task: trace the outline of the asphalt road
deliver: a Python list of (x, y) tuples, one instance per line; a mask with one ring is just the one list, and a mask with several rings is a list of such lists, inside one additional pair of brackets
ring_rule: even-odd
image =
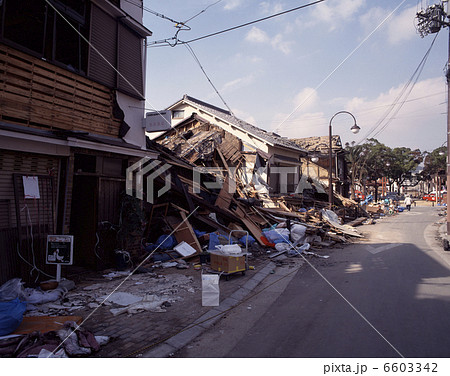
[(450, 357), (450, 252), (444, 252), (435, 237), (438, 228), (434, 223), (438, 221), (440, 209), (431, 207), (417, 207), (408, 212), (380, 220), (377, 224), (358, 228), (367, 236), (368, 240), (339, 249), (330, 250), (330, 259), (315, 259), (311, 265), (306, 264), (299, 269), (279, 268), (260, 287), (260, 293), (231, 312), (215, 326), (177, 354), (178, 357), (208, 357), (271, 358), (284, 357), (307, 358), (341, 358)]

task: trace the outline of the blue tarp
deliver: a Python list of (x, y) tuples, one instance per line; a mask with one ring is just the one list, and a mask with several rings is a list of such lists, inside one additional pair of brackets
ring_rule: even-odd
[(15, 331), (21, 323), (23, 319), (23, 315), (26, 310), (26, 302), (21, 301), (18, 297), (16, 299), (9, 301), (4, 301), (0, 302), (0, 336), (8, 335)]

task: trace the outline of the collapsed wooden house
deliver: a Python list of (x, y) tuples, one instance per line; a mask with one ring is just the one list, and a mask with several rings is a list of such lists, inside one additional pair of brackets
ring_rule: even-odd
[[(199, 251), (203, 248), (194, 234), (204, 231), (218, 231), (226, 235), (233, 230), (247, 231), (261, 247), (270, 246), (264, 236), (264, 230), (289, 223), (303, 223), (314, 233), (341, 241), (359, 235), (336, 221), (331, 223), (323, 218), (322, 209), (328, 208), (328, 195), (318, 179), (313, 179), (302, 173), (301, 161), (307, 157), (305, 150), (279, 135), (270, 134), (236, 118), (229, 112), (185, 95), (182, 100), (170, 107), (174, 124), (171, 129), (152, 140), (148, 139), (148, 147), (158, 151), (161, 160), (173, 167), (157, 178), (160, 190), (171, 180), (171, 188), (162, 196), (157, 198), (156, 206), (165, 210), (157, 220), (152, 214), (150, 222), (170, 224), (165, 231), (173, 230), (184, 219), (184, 234), (176, 234), (178, 242), (183, 239)], [(336, 193), (334, 210), (339, 214), (342, 222), (359, 220), (351, 224), (361, 224), (366, 214), (356, 203)], [(277, 168), (282, 166), (292, 168), (292, 173), (282, 176)], [(196, 180), (195, 173), (200, 174), (202, 181)], [(168, 180), (167, 175), (173, 176)]]

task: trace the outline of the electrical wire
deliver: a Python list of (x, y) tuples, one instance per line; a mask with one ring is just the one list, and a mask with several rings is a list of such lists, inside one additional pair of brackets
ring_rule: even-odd
[(186, 41), (179, 41), (180, 43), (187, 44), (208, 38), (232, 31), (254, 24), (273, 18), (289, 13), (302, 9), (303, 9), (323, 2), (327, 0), (318, 0), (307, 4), (283, 11), (277, 13), (272, 15), (268, 16), (252, 21), (239, 25), (232, 27), (216, 32)]
[(25, 210), (26, 208), (26, 213), (27, 223), (28, 224), (29, 224), (30, 229), (28, 233), (28, 225), (27, 225), (27, 236), (29, 235), (31, 242), (32, 263), (31, 263), (23, 257), (21, 253), (20, 254), (19, 244), (17, 244), (17, 252), (19, 257), (27, 264), (32, 268), (30, 272), (30, 277), (33, 273), (33, 271), (37, 271), (37, 276), (35, 280), (35, 284), (39, 278), (39, 275), (42, 274), (50, 278), (55, 278), (55, 276), (50, 275), (46, 273), (39, 269), (36, 265), (34, 247), (34, 243), (33, 226), (30, 213), (28, 206), (29, 205), (25, 205), (20, 211), (21, 212)]
[(294, 113), (309, 100), (314, 93), (348, 60), (356, 53), (359, 49), (378, 29), (398, 10), (407, 0), (403, 0), (389, 15), (385, 17), (377, 27), (365, 38), (359, 43), (357, 47), (352, 50), (344, 59), (344, 60), (335, 67), (315, 88), (285, 119), (279, 125), (274, 132), (279, 132), (279, 130), (288, 119), (291, 118)]
[(169, 21), (177, 25), (182, 25), (187, 27), (184, 22), (177, 21), (170, 18), (147, 7), (146, 7), (139, 3), (136, 3), (130, 0), (123, 0), (126, 2), (136, 6), (137, 7), (146, 11), (158, 17)]
[(200, 61), (192, 48), (189, 44), (190, 43), (184, 43), (185, 46), (188, 50), (200, 68), (207, 80), (221, 100), (228, 110), (233, 117), (234, 117), (234, 115), (227, 103), (219, 92), (218, 90), (213, 83), (204, 69)]
[[(90, 48), (96, 52), (106, 63), (109, 66), (141, 97), (142, 93), (138, 89), (112, 64), (108, 60), (81, 32), (67, 20), (67, 18), (53, 5), (51, 1), (45, 0), (45, 1), (55, 12), (59, 16), (77, 33), (84, 42), (88, 44)], [(155, 110), (164, 120), (171, 128), (171, 123), (163, 117), (159, 110)], [(145, 101), (150, 107), (155, 108), (146, 98)]]
[[(203, 67), (201, 63), (191, 46), (187, 43), (185, 43), (185, 45), (202, 71), (208, 81), (225, 106), (230, 114), (236, 122), (238, 124), (242, 123), (241, 122), (234, 114), (233, 112), (223, 97), (213, 83), (207, 74)], [(252, 145), (257, 149), (261, 149), (260, 148), (255, 142), (251, 136), (249, 140)], [(191, 146), (195, 148), (194, 146), (190, 144)]]
[(205, 8), (190, 18), (188, 20), (184, 21), (184, 25), (185, 24), (189, 22), (200, 15), (205, 12), (211, 7), (221, 2), (223, 0), (217, 0), (217, 1), (209, 5)]
[[(379, 109), (392, 106), (392, 103), (388, 104), (385, 104), (364, 109), (358, 111), (358, 115), (364, 114), (368, 114), (379, 110)], [(321, 121), (321, 124), (317, 123), (317, 126), (323, 126), (328, 125), (328, 122), (323, 114), (315, 116), (308, 117), (308, 121)], [(407, 100), (405, 100), (405, 103), (413, 102), (418, 101), (432, 97), (437, 96), (441, 96), (447, 92), (445, 91), (415, 98)], [(289, 129), (294, 127), (298, 127), (298, 119), (287, 120), (286, 123), (295, 123), (292, 125), (283, 127), (286, 129)], [(447, 104), (444, 102), (435, 106), (439, 106), (445, 104)], [(269, 123), (274, 123), (277, 121), (272, 121)]]
[[(77, 330), (83, 326), (86, 321), (97, 311), (99, 307), (103, 305), (111, 296), (113, 294), (132, 276), (133, 276), (140, 267), (151, 258), (153, 254), (159, 249), (161, 245), (159, 245), (142, 260), (115, 288), (111, 291), (97, 307), (93, 309), (93, 310), (80, 324), (75, 327), (67, 337), (58, 344), (58, 345), (48, 357), (50, 357), (55, 354), (58, 350)], [(175, 233), (181, 226), (185, 224), (185, 223), (197, 210), (200, 207), (198, 206), (185, 218), (184, 218), (182, 222), (174, 229), (172, 231), (164, 240), (161, 244), (167, 239)]]
[[(357, 144), (357, 146), (369, 138), (374, 138), (384, 131), (398, 113), (405, 103), (408, 97), (415, 86), (421, 74), (432, 49), (439, 33), (437, 33), (432, 41), (430, 46), (424, 56), (408, 81), (403, 87), (399, 94), (392, 103), (387, 110), (372, 128), (366, 134)], [(388, 117), (389, 115), (390, 117), (383, 125), (383, 123)], [(403, 101), (400, 100), (404, 97)], [(381, 127), (378, 131), (376, 130)]]

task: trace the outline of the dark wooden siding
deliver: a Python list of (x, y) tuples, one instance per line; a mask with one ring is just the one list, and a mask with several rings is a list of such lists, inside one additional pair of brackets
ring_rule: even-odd
[[(47, 234), (54, 233), (56, 206), (56, 183), (58, 178), (59, 164), (59, 159), (53, 156), (16, 152), (4, 150), (0, 150), (0, 284), (12, 278), (18, 277), (27, 282), (34, 282), (39, 273), (30, 264), (50, 274), (54, 274), (54, 270), (45, 264), (45, 247)], [(40, 199), (25, 199), (24, 194), (22, 176), (38, 176), (39, 184)], [(49, 278), (42, 275), (43, 278)]]

